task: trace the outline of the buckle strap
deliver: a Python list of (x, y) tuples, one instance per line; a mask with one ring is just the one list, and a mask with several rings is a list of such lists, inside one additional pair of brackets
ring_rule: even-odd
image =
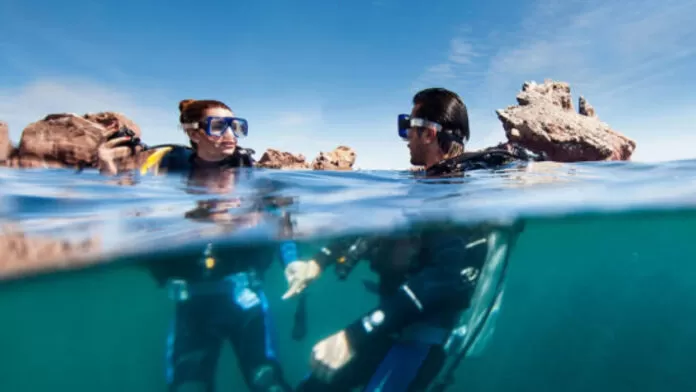
[(402, 332), (399, 340), (406, 341), (415, 341), (435, 345), (444, 345), (451, 334), (451, 331), (445, 328), (432, 326), (425, 324), (419, 324), (421, 323), (408, 326)]
[(186, 300), (192, 296), (213, 295), (228, 292), (231, 290), (238, 291), (249, 289), (256, 290), (258, 283), (255, 275), (245, 271), (236, 273), (225, 277), (223, 279), (211, 281), (200, 281), (188, 282), (187, 280), (179, 279), (169, 280), (168, 285), (169, 297), (174, 300)]

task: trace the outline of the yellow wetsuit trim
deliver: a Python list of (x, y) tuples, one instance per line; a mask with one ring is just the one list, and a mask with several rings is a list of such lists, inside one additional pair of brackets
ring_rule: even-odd
[(159, 167), (160, 162), (161, 162), (165, 155), (171, 151), (173, 147), (164, 147), (158, 149), (146, 159), (145, 163), (140, 167), (140, 174), (145, 176), (150, 169), (154, 169), (154, 174), (157, 174)]

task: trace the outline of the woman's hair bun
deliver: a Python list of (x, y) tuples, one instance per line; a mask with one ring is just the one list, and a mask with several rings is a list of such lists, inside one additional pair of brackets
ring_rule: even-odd
[(197, 100), (191, 99), (186, 99), (181, 101), (180, 100), (179, 107), (180, 112), (183, 112), (186, 108), (188, 106)]

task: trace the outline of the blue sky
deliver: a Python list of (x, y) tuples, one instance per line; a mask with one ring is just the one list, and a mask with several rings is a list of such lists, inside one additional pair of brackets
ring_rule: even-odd
[(473, 2), (458, 0), (408, 1), (386, 0), (319, 1), (261, 0), (242, 2), (141, 1), (123, 0), (53, 2), (26, 0), (3, 0), (0, 5), (0, 119), (10, 124), (12, 138), (17, 141), (23, 127), (51, 112), (121, 111), (141, 125), (147, 143), (187, 142), (177, 125), (177, 101), (187, 98), (213, 98), (223, 100), (250, 122), (250, 136), (242, 143), (261, 152), (268, 147), (303, 153), (309, 158), (343, 143), (357, 149), (359, 168), (408, 168), (407, 147), (396, 137), (395, 115), (410, 110), (410, 98), (420, 87), (443, 86), (457, 91), (469, 106), (472, 129), (471, 148), (480, 148), (504, 140), (504, 133), (494, 111), (515, 103), (514, 97), (524, 81), (550, 78), (570, 82), (575, 102), (582, 93), (595, 107), (601, 119), (638, 142), (635, 161), (656, 161), (694, 157), (696, 109), (695, 77), (696, 55), (696, 2), (685, 0), (552, 1), (544, 0)]

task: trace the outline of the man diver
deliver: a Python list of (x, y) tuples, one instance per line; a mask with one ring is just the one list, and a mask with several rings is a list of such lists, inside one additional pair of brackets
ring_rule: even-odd
[[(175, 258), (147, 266), (160, 285), (167, 285), (175, 304), (175, 317), (168, 339), (167, 362), (167, 380), (170, 391), (214, 391), (215, 372), (223, 340), (229, 339), (236, 353), (247, 387), (254, 392), (286, 392), (292, 390), (285, 379), (275, 352), (267, 301), (262, 288), (262, 275), (275, 257), (276, 250), (263, 245), (235, 249), (234, 254), (218, 252), (212, 244), (207, 244), (198, 259)], [(191, 147), (168, 145), (145, 150), (149, 155), (141, 167), (141, 173), (188, 172), (189, 186), (196, 186), (207, 192), (227, 194), (238, 180), (239, 168), (253, 167), (252, 152), (237, 145), (237, 138), (246, 136), (248, 131), (247, 120), (238, 117), (222, 102), (209, 100), (199, 101), (186, 100), (180, 103), (180, 122), (190, 139)], [(278, 237), (287, 238), (291, 235), (292, 224), (287, 213), (279, 213), (282, 201), (261, 195), (251, 200), (251, 206), (244, 206), (244, 200), (208, 200), (187, 214), (186, 218), (214, 222), (231, 226), (248, 223), (251, 214), (274, 215), (280, 220), (281, 232)], [(130, 140), (125, 136), (105, 143), (99, 152), (101, 172), (116, 175), (114, 159), (127, 156), (133, 148), (122, 145)], [(280, 245), (280, 257), (284, 265), (297, 259), (297, 249), (294, 241), (283, 241)], [(248, 207), (250, 214), (233, 216), (227, 209)]]
[[(349, 391), (357, 387), (364, 387), (363, 391), (413, 392), (427, 390), (444, 365), (446, 358), (445, 345), (462, 312), (468, 308), (482, 269), (491, 252), (489, 244), (494, 241), (494, 228), (480, 225), (474, 228), (458, 229), (428, 229), (417, 234), (395, 239), (365, 238), (338, 241), (325, 247), (310, 261), (296, 261), (289, 264), (285, 272), (290, 288), (282, 298), (288, 298), (300, 292), (325, 269), (332, 264), (345, 270), (369, 252), (372, 269), (379, 274), (379, 305), (338, 332), (316, 344), (311, 352), (312, 374), (299, 385), (297, 392), (333, 391)], [(411, 114), (398, 116), (399, 136), (408, 141), (412, 164), (425, 166), (426, 177), (459, 175), (468, 170), (500, 167), (515, 161), (528, 161), (537, 158), (523, 150), (510, 152), (502, 149), (490, 149), (483, 152), (464, 153), (464, 144), (469, 138), (469, 126), (466, 106), (454, 92), (439, 88), (422, 90), (414, 96)]]

